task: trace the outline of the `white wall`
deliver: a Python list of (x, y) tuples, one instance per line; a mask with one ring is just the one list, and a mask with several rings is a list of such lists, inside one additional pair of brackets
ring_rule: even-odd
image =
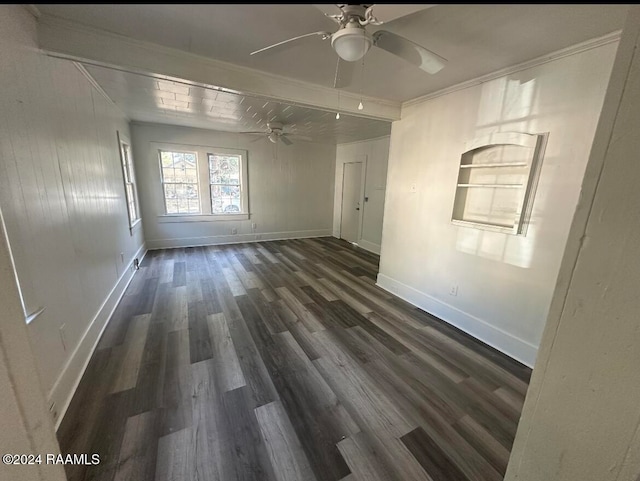
[[(331, 235), (331, 224), (335, 154), (335, 145), (295, 141), (294, 145), (274, 144), (265, 138), (252, 142), (257, 137), (231, 133), (158, 124), (134, 123), (132, 127), (134, 155), (147, 244), (149, 248), (157, 248), (253, 241), (258, 235), (263, 240), (272, 239), (323, 236)], [(158, 155), (153, 142), (206, 146), (247, 150), (248, 166), (250, 219), (238, 221), (179, 222), (163, 223), (157, 218), (164, 213), (162, 199)], [(237, 229), (237, 235), (230, 234), (233, 228)], [(254, 232), (251, 226), (253, 222), (257, 225)]]
[(128, 222), (116, 132), (128, 133), (128, 122), (114, 105), (104, 98), (73, 63), (45, 56), (37, 50), (36, 20), (20, 6), (3, 5), (0, 16), (0, 186), (0, 205), (4, 213), (7, 231), (28, 313), (44, 307), (44, 312), (27, 326), (45, 390), (49, 399), (56, 402), (58, 412), (65, 409), (94, 344), (131, 272), (128, 268), (132, 259), (142, 253), (143, 235), (141, 225), (130, 234)]
[(640, 477), (640, 379), (638, 372), (640, 361), (640, 298), (637, 293), (640, 282), (640, 209), (640, 164), (637, 159), (640, 146), (640, 63), (637, 53), (640, 46), (640, 7), (632, 6), (623, 33), (581, 191), (581, 197), (571, 229), (548, 319), (506, 475), (506, 481), (637, 481)]
[[(614, 42), (561, 58), (477, 85), (403, 108), (402, 119), (392, 126), (379, 282), (382, 286), (531, 366), (534, 362), (550, 303), (571, 221), (580, 193), (580, 187), (617, 46)], [(452, 225), (450, 221), (460, 158), (467, 141), (499, 130), (535, 133), (550, 132), (527, 236), (517, 236)], [(410, 192), (411, 183), (417, 183), (417, 192)], [(456, 286), (458, 295), (451, 295), (450, 290)]]
[(340, 238), (342, 207), (342, 187), (344, 167), (344, 163), (363, 161), (362, 180), (363, 185), (362, 196), (368, 198), (368, 202), (361, 202), (361, 220), (359, 231), (358, 245), (363, 248), (379, 254), (381, 245), (385, 194), (390, 137), (382, 137), (382, 138), (345, 144), (339, 144), (336, 149), (335, 189), (333, 223), (333, 236)]
[[(59, 448), (43, 394), (34, 356), (30, 345), (10, 252), (5, 233), (2, 211), (0, 211), (0, 300), (0, 378), (0, 453), (59, 453)], [(2, 479), (39, 480), (63, 481), (67, 479), (62, 465), (33, 464), (35, 465), (4, 465), (0, 467)]]

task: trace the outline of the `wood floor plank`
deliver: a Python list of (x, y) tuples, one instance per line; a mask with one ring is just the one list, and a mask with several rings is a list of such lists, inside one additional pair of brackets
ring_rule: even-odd
[(222, 408), (226, 418), (226, 433), (225, 440), (228, 458), (227, 469), (224, 479), (231, 479), (241, 481), (275, 481), (275, 477), (267, 449), (261, 436), (259, 427), (253, 408), (251, 397), (246, 387), (242, 387), (222, 394)]
[(149, 251), (101, 337), (57, 434), (63, 453), (99, 453), (100, 466), (69, 465), (64, 467), (69, 480), (202, 481), (264, 480), (269, 481), (500, 481), (504, 474), (531, 371), (492, 348), (375, 285), (379, 257), (338, 239), (328, 237)]
[(192, 448), (192, 428), (187, 428), (170, 434), (159, 439), (158, 446), (157, 460), (155, 474), (155, 481), (184, 481), (194, 479), (195, 453)]
[(481, 425), (473, 419), (470, 415), (466, 415), (461, 419), (454, 423), (454, 428), (502, 475), (505, 474), (509, 458), (510, 451), (497, 441), (494, 436), (490, 433)]
[(316, 479), (302, 446), (286, 413), (280, 402), (278, 401), (256, 408), (255, 412), (259, 425), (261, 434), (274, 470), (275, 476), (278, 481), (315, 481)]
[(174, 262), (174, 266), (172, 284), (173, 287), (186, 286), (186, 266), (185, 262)]
[(120, 367), (114, 381), (112, 393), (123, 391), (134, 388), (136, 386), (138, 374), (140, 369), (144, 347), (146, 343), (151, 314), (146, 314), (135, 316), (132, 320), (123, 345), (123, 349)]
[(160, 428), (160, 436), (183, 430), (191, 425), (192, 417), (192, 407), (191, 403), (192, 383), (190, 364), (189, 343), (189, 334), (187, 330), (169, 332), (167, 336), (167, 360), (164, 375), (162, 409), (162, 424)]
[(122, 444), (119, 455), (117, 470), (113, 481), (125, 481), (143, 479), (153, 479), (155, 475), (157, 448), (156, 425), (156, 413), (151, 411), (128, 418), (125, 427)]
[(213, 354), (209, 329), (207, 321), (207, 317), (205, 305), (203, 301), (196, 301), (188, 304), (189, 333), (190, 347), (190, 352), (191, 364), (212, 358)]
[(227, 322), (223, 313), (208, 315), (207, 320), (211, 334), (213, 355), (216, 362), (216, 373), (220, 388), (224, 392), (230, 391), (245, 386), (246, 383), (228, 327)]
[(355, 479), (365, 481), (401, 481), (394, 474), (393, 470), (387, 467), (370, 444), (365, 433), (361, 432), (346, 438), (338, 443), (338, 447), (352, 472)]
[(162, 401), (164, 380), (164, 374), (166, 363), (167, 341), (167, 330), (165, 322), (155, 322), (150, 324), (144, 349), (135, 389), (133, 391), (133, 406), (130, 415), (134, 415), (158, 408), (162, 405)]
[(230, 447), (226, 441), (226, 432), (225, 419), (220, 394), (217, 389), (214, 375), (215, 371), (215, 360), (209, 359), (191, 365), (193, 382), (192, 401), (193, 413), (191, 447), (195, 455), (193, 470), (194, 479), (218, 481), (226, 481), (226, 474), (234, 467), (229, 467), (230, 459)]
[(169, 332), (188, 329), (188, 315), (187, 292), (187, 286), (178, 286), (180, 287), (173, 288), (168, 295), (170, 296), (170, 320), (167, 328)]
[(429, 435), (420, 427), (419, 427), (400, 438), (429, 475), (435, 481), (469, 481), (468, 477), (451, 461), (447, 455)]
[(139, 315), (144, 314), (151, 313), (154, 305), (156, 291), (159, 283), (159, 277), (153, 277), (146, 280), (143, 287), (141, 291), (138, 295), (138, 303), (137, 308), (135, 311), (135, 315)]
[(293, 295), (289, 288), (285, 287), (280, 287), (275, 289), (276, 292), (280, 297), (295, 314), (310, 332), (316, 332), (324, 329), (324, 327), (320, 321), (314, 316), (300, 300)]

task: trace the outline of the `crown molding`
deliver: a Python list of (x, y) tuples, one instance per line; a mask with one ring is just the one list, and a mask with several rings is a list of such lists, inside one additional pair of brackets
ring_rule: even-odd
[(599, 37), (559, 50), (544, 55), (528, 61), (524, 62), (469, 80), (454, 85), (410, 100), (402, 103), (402, 109), (416, 105), (438, 97), (471, 87), (485, 83), (495, 79), (537, 66), (586, 51), (615, 42), (619, 41), (621, 37), (622, 31), (618, 30), (609, 34)]
[[(97, 29), (48, 15), (42, 15), (38, 21), (38, 35), (41, 49), (49, 55), (79, 62), (113, 68), (175, 81), (187, 81), (197, 85), (255, 97), (269, 99), (300, 106), (344, 113), (372, 119), (391, 121), (400, 119), (401, 103), (352, 93), (297, 80), (225, 62)], [(360, 112), (357, 107), (361, 99), (368, 107)]]

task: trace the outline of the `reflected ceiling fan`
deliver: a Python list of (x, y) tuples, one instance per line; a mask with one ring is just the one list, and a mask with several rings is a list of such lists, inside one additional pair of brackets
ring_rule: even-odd
[(285, 40), (253, 52), (249, 55), (254, 55), (269, 51), (274, 51), (289, 47), (294, 42), (307, 38), (320, 37), (324, 40), (330, 39), (331, 46), (339, 57), (333, 86), (339, 88), (349, 85), (354, 64), (358, 60), (362, 59), (372, 46), (377, 47), (397, 56), (430, 74), (435, 74), (445, 66), (447, 60), (433, 52), (403, 37), (385, 30), (377, 30), (371, 34), (365, 29), (369, 25), (379, 26), (413, 13), (435, 6), (435, 5), (388, 4), (372, 5), (313, 5), (340, 26), (336, 32), (319, 31)]
[(284, 131), (285, 126), (280, 122), (267, 122), (267, 131), (258, 131), (240, 132), (238, 133), (266, 136), (268, 140), (275, 144), (279, 141), (288, 146), (293, 144), (292, 139), (306, 140), (308, 141), (312, 140), (312, 138), (290, 133)]

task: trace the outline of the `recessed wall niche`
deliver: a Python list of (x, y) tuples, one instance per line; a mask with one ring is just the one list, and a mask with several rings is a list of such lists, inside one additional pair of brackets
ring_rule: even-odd
[(533, 201), (544, 148), (548, 134), (534, 134), (514, 132), (498, 132), (485, 137), (478, 138), (469, 143), (466, 150), (461, 157), (452, 217), (452, 223), (473, 228), (492, 230), (517, 235), (525, 235)]

